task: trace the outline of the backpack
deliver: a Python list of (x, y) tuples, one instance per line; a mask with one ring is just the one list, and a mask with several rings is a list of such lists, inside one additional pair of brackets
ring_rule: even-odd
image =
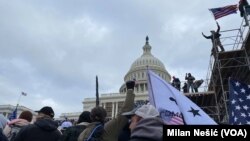
[(98, 125), (97, 123), (94, 129), (93, 129), (87, 139), (83, 141), (101, 141), (102, 140), (101, 137), (102, 134), (104, 129), (104, 125), (102, 123), (98, 123)]
[(21, 128), (21, 126), (13, 125), (9, 126), (11, 127), (10, 135), (8, 136), (8, 140), (11, 141), (15, 141), (13, 140), (17, 137), (16, 136), (20, 130)]
[(86, 127), (85, 125), (75, 125), (77, 126), (73, 126), (66, 129), (61, 138), (61, 141), (77, 141), (77, 139), (80, 134)]

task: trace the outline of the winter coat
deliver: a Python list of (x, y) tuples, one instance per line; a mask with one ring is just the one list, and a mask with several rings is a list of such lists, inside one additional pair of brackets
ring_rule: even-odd
[(60, 140), (61, 141), (77, 141), (78, 138), (81, 133), (82, 132), (83, 132), (86, 127), (89, 123), (87, 122), (83, 122), (79, 124), (78, 125), (67, 128), (64, 132)]
[(30, 124), (31, 123), (24, 119), (15, 119), (11, 121), (6, 125), (6, 126), (3, 131), (4, 135), (8, 138), (10, 139), (11, 133), (12, 128), (16, 127), (14, 128), (20, 128), (20, 129), (25, 126)]
[(133, 90), (132, 89), (128, 89), (125, 100), (123, 107), (122, 106), (121, 111), (117, 116), (117, 117), (107, 122), (104, 126), (104, 132), (102, 136), (103, 141), (117, 141), (118, 139), (119, 134), (121, 133), (124, 127), (128, 122), (128, 120), (126, 116), (121, 115), (121, 113), (128, 112), (132, 110), (133, 110), (134, 102), (135, 95)]
[(8, 141), (7, 137), (3, 134), (2, 128), (0, 128), (0, 141)]
[(43, 119), (39, 119), (33, 124), (31, 124), (22, 128), (17, 135), (15, 140), (13, 141), (58, 141), (61, 135), (60, 131), (57, 129), (58, 125), (56, 122), (49, 118), (45, 118)]
[(78, 140), (79, 141), (84, 141), (90, 139), (89, 141), (101, 141), (102, 139), (101, 137), (103, 133), (103, 123), (97, 122), (93, 122), (89, 124), (88, 124), (84, 131), (79, 135)]

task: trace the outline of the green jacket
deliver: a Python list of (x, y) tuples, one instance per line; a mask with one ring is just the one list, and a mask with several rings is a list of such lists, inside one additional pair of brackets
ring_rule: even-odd
[[(83, 132), (79, 135), (78, 140), (79, 141), (84, 141), (88, 139), (95, 128), (101, 124), (103, 123), (97, 122), (93, 122), (89, 124), (88, 124)], [(95, 131), (91, 137), (91, 141), (98, 141), (102, 140), (101, 138), (103, 131), (103, 125), (102, 128), (99, 128), (96, 130)]]
[(134, 101), (135, 95), (133, 90), (131, 89), (130, 88), (127, 92), (124, 104), (121, 110), (121, 113), (118, 114), (117, 117), (111, 120), (106, 123), (105, 122), (104, 128), (104, 132), (102, 136), (103, 141), (117, 141), (118, 139), (118, 137), (123, 128), (126, 124), (128, 121), (128, 119), (124, 116), (121, 115), (122, 113), (131, 111), (133, 109), (134, 105)]

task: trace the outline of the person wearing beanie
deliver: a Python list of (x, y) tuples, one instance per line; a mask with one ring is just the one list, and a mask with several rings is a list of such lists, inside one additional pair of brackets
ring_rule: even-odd
[(46, 106), (35, 112), (38, 112), (35, 123), (33, 124), (28, 125), (22, 128), (16, 136), (15, 141), (58, 141), (61, 135), (60, 131), (57, 129), (58, 125), (53, 119), (54, 117), (54, 112), (52, 108), (48, 106)]
[(32, 114), (30, 111), (24, 111), (19, 115), (18, 119), (15, 119), (9, 122), (6, 126), (3, 131), (4, 135), (8, 138), (8, 140), (14, 139), (16, 134), (18, 133), (21, 128), (27, 125), (29, 125), (32, 120), (33, 115)]
[(91, 124), (90, 113), (89, 111), (85, 111), (81, 113), (78, 119), (77, 124), (77, 125), (67, 128), (63, 133), (62, 137), (61, 137), (60, 141), (77, 141), (78, 137), (79, 136), (81, 132), (83, 132), (85, 128), (86, 128), (88, 124), (89, 125), (90, 122)]
[(131, 117), (131, 122), (129, 126), (131, 133), (130, 140), (128, 141), (162, 141), (163, 137), (163, 129), (162, 127), (164, 124), (163, 120), (159, 117), (159, 113), (155, 107), (151, 105), (147, 104), (149, 105), (144, 105), (137, 109), (132, 111), (123, 113), (122, 115), (129, 117)]

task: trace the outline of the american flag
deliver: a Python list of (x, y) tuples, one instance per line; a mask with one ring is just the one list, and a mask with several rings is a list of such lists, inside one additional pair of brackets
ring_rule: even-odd
[(237, 13), (238, 7), (237, 5), (230, 5), (228, 6), (216, 8), (214, 8), (208, 9), (213, 13), (215, 20), (228, 15), (230, 14)]
[(182, 114), (176, 113), (174, 111), (170, 111), (166, 109), (162, 108), (157, 109), (159, 110), (160, 116), (163, 120), (166, 125), (184, 125), (183, 117)]
[(9, 116), (9, 119), (10, 121), (17, 118), (17, 109), (18, 105)]
[(229, 122), (230, 124), (239, 125), (246, 124), (250, 125), (250, 85), (248, 85), (237, 80), (230, 78), (229, 83), (229, 106)]

